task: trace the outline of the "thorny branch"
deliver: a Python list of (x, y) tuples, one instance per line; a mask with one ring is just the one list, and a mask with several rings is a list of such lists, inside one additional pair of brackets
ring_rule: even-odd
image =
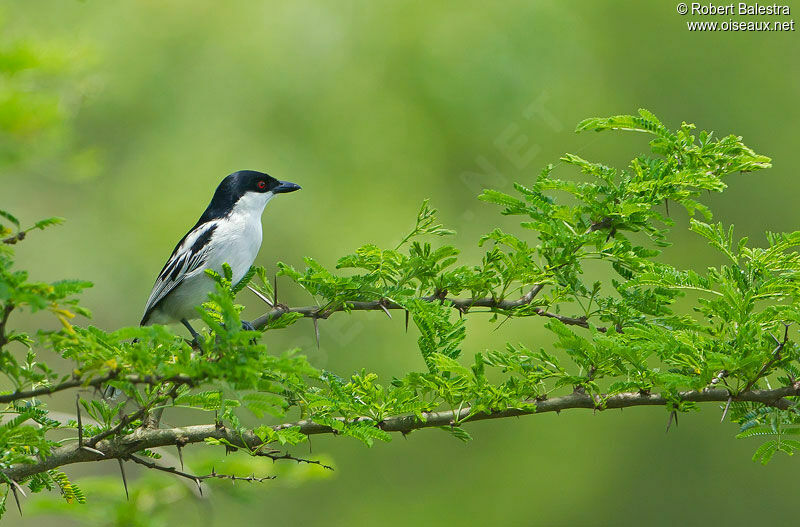
[[(173, 445), (180, 447), (210, 439), (223, 439), (233, 446), (247, 449), (256, 455), (278, 460), (286, 459), (328, 467), (318, 461), (299, 458), (276, 450), (259, 451), (264, 445), (254, 433), (234, 431), (218, 424), (163, 429), (152, 427), (141, 427), (126, 434), (121, 434), (131, 423), (144, 417), (152, 408), (148, 406), (121, 417), (117, 425), (90, 438), (79, 441), (78, 447), (64, 446), (56, 449), (48, 456), (35, 463), (15, 465), (1, 472), (4, 477), (16, 481), (63, 465), (109, 459), (129, 460), (149, 466), (149, 462), (136, 458), (134, 454), (144, 449)], [(465, 406), (458, 410), (426, 413), (420, 419), (413, 415), (394, 416), (376, 423), (368, 417), (357, 418), (354, 422), (368, 422), (385, 431), (407, 433), (422, 428), (459, 425), (466, 422), (519, 416), (578, 408), (599, 410), (637, 406), (661, 406), (675, 403), (663, 396), (646, 393), (625, 393), (604, 397), (577, 391), (571, 394), (546, 400), (530, 400), (531, 407), (482, 412)], [(732, 400), (758, 402), (786, 410), (793, 405), (786, 397), (800, 395), (800, 383), (771, 390), (752, 390), (753, 381), (735, 396), (728, 389), (714, 388), (679, 393), (679, 399), (689, 402), (724, 402)], [(353, 302), (325, 310), (315, 307), (290, 308), (276, 303), (272, 310), (254, 321), (254, 326), (262, 328), (285, 313), (298, 312), (315, 320), (328, 317), (334, 312), (347, 310), (375, 310), (404, 309), (399, 304), (385, 300), (370, 302)], [(510, 311), (530, 304), (544, 286), (538, 283), (518, 300), (507, 300), (490, 298), (462, 299), (448, 297), (444, 294), (422, 298), (427, 301), (438, 301), (451, 306), (463, 313), (474, 307), (485, 307), (495, 311)], [(0, 402), (8, 402), (57, 392), (82, 386), (99, 387), (109, 381), (119, 378), (116, 371), (88, 380), (79, 377), (54, 385), (0, 395)], [(134, 383), (154, 384), (164, 382), (174, 383), (171, 392), (154, 401), (155, 406), (167, 400), (179, 385), (196, 385), (198, 380), (183, 376), (164, 378), (153, 376), (126, 376), (124, 380)], [(297, 427), (301, 433), (308, 435), (336, 433), (331, 427), (308, 420), (274, 426), (275, 430)], [(541, 308), (534, 308), (533, 312), (540, 316), (557, 318), (564, 323), (588, 327), (586, 318), (572, 318), (547, 312)], [(758, 378), (780, 359), (780, 352), (788, 340), (788, 331), (762, 368)], [(149, 467), (181, 475), (185, 474), (168, 467)], [(198, 480), (197, 476), (185, 475), (191, 479)]]
[(212, 472), (206, 475), (197, 476), (176, 468), (160, 465), (154, 462), (132, 455), (124, 459), (128, 459), (147, 468), (165, 472), (194, 481), (197, 485), (200, 492), (202, 494), (201, 481), (208, 479), (227, 479), (235, 481), (262, 482), (268, 480), (275, 479), (276, 476), (272, 476), (256, 477), (255, 475), (247, 476), (239, 476), (227, 474), (222, 474), (218, 473), (212, 468)]
[[(14, 465), (1, 472), (4, 477), (17, 481), (48, 470), (69, 464), (99, 461), (109, 459), (127, 459), (143, 449), (200, 443), (210, 439), (224, 440), (236, 447), (245, 448), (252, 452), (264, 444), (253, 432), (233, 430), (218, 424), (209, 424), (163, 429), (150, 429), (138, 428), (129, 434), (118, 437), (107, 438), (96, 443), (96, 452), (71, 446), (64, 446), (53, 450), (50, 455), (35, 463)], [(425, 412), (420, 419), (414, 415), (402, 415), (388, 418), (376, 423), (366, 416), (350, 422), (367, 422), (384, 431), (405, 433), (424, 428), (460, 425), (467, 422), (504, 418), (582, 408), (598, 411), (639, 406), (662, 406), (674, 404), (675, 398), (667, 398), (662, 395), (633, 392), (604, 397), (576, 392), (559, 397), (530, 402), (531, 406), (524, 408), (511, 408), (489, 412), (481, 411), (476, 412), (470, 407), (463, 407), (456, 411)], [(732, 398), (736, 401), (756, 402), (782, 409), (790, 409), (794, 403), (785, 398), (800, 395), (800, 381), (792, 385), (769, 390), (755, 390), (743, 391)], [(711, 388), (698, 391), (686, 391), (678, 394), (678, 400), (697, 403), (724, 402), (731, 396), (728, 389)], [(273, 426), (277, 430), (295, 427), (305, 435), (329, 434), (335, 433), (331, 427), (307, 420)]]
[(317, 465), (328, 470), (333, 470), (333, 467), (325, 464), (318, 460), (297, 457), (292, 455), (288, 452), (281, 453), (279, 450), (271, 450), (269, 451), (256, 451), (255, 455), (261, 457), (266, 457), (270, 459), (274, 462), (282, 460), (288, 460), (297, 462), (299, 464), (306, 464)]
[[(320, 319), (326, 319), (335, 312), (381, 310), (385, 312), (389, 310), (401, 310), (406, 308), (388, 299), (383, 299), (374, 301), (351, 301), (341, 305), (326, 308), (316, 306), (292, 307), (266, 302), (274, 308), (251, 322), (256, 329), (262, 329), (285, 314), (290, 313), (301, 313), (305, 318)], [(507, 312), (530, 304), (544, 287), (544, 284), (536, 284), (525, 295), (515, 300), (498, 299), (491, 297), (462, 299), (449, 297), (444, 294), (425, 296), (420, 299), (427, 302), (438, 302), (456, 309), (463, 314), (476, 307), (488, 308), (494, 312)], [(587, 328), (588, 324), (586, 317), (570, 317), (546, 311), (543, 307), (532, 308), (533, 313), (539, 316), (557, 319), (568, 325), (574, 325)], [(605, 332), (607, 328), (598, 328), (599, 331)]]
[(43, 386), (34, 389), (23, 391), (17, 391), (10, 393), (0, 395), (0, 403), (5, 403), (45, 395), (49, 395), (66, 390), (79, 387), (88, 387), (99, 388), (111, 380), (124, 380), (133, 384), (147, 384), (152, 385), (159, 384), (163, 382), (170, 382), (179, 384), (192, 385), (196, 383), (196, 380), (184, 375), (178, 375), (167, 378), (148, 375), (144, 376), (134, 375), (119, 377), (117, 371), (112, 371), (105, 375), (88, 379), (76, 376), (69, 380), (58, 384)]

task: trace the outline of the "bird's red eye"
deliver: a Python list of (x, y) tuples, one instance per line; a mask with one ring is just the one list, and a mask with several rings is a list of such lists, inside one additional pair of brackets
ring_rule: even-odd
[(258, 189), (264, 189), (266, 186), (266, 182), (262, 180), (259, 180), (257, 184)]

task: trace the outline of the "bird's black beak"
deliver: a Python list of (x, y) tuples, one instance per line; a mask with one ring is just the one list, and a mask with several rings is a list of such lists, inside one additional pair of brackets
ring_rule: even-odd
[(279, 193), (287, 193), (296, 191), (301, 189), (301, 187), (295, 183), (284, 181), (279, 181), (279, 185), (273, 188), (272, 192), (276, 194)]

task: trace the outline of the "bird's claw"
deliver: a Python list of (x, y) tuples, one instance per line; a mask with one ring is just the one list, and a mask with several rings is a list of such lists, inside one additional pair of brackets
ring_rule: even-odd
[[(247, 331), (257, 331), (257, 330), (250, 322), (246, 321), (241, 321), (242, 329), (242, 330)], [(254, 338), (250, 340), (250, 343), (254, 345), (257, 343), (257, 340), (258, 339)]]

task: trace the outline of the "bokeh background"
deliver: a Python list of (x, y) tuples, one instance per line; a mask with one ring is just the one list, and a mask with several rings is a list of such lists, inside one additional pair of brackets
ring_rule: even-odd
[[(19, 262), (40, 279), (87, 278), (96, 283), (83, 302), (95, 312), (93, 324), (109, 329), (137, 323), (156, 273), (176, 241), (201, 213), (220, 178), (235, 170), (251, 167), (303, 185), (303, 191), (272, 201), (264, 216), (265, 242), (257, 262), (273, 270), (278, 259), (299, 266), (306, 254), (331, 267), (339, 256), (367, 242), (391, 247), (409, 229), (422, 199), (430, 198), (445, 224), (459, 230), (454, 242), (467, 262), (479, 259), (478, 236), (498, 225), (514, 231), (516, 222), (474, 198), (484, 186), (509, 190), (567, 151), (620, 167), (648, 146), (640, 134), (573, 134), (574, 125), (583, 118), (651, 109), (673, 128), (685, 120), (721, 134), (739, 133), (754, 150), (773, 157), (774, 169), (729, 179), (730, 190), (706, 199), (719, 219), (761, 243), (765, 232), (798, 228), (796, 163), (800, 48), (797, 33), (690, 33), (672, 1), (643, 2), (559, 0), (487, 2), (233, 1), (118, 2), (42, 0), (0, 3), (0, 46), (33, 50), (45, 59), (5, 79), (24, 94), (22, 110), (8, 102), (9, 84), (1, 88), (0, 122), (17, 126), (15, 142), (3, 141), (0, 206), (28, 222), (53, 214), (67, 218), (67, 225), (34, 235), (19, 251)], [(682, 416), (678, 427), (665, 434), (667, 412), (653, 408), (594, 414), (582, 410), (467, 426), (475, 441), (465, 445), (438, 431), (423, 431), (369, 449), (349, 439), (313, 438), (314, 454), (336, 465), (334, 474), (284, 467), (279, 480), (201, 499), (167, 476), (128, 468), (133, 500), (126, 503), (121, 485), (81, 477), (118, 473), (116, 464), (66, 468), (85, 485), (91, 506), (72, 506), (75, 518), (28, 501), (33, 514), (22, 519), (11, 509), (3, 522), (9, 525), (80, 525), (140, 514), (141, 524), (254, 525), (640, 525), (786, 523), (796, 514), (797, 460), (780, 456), (765, 468), (749, 460), (756, 443), (734, 439), (735, 425), (719, 422), (720, 412), (706, 406), (703, 412)], [(364, 366), (385, 378), (423, 367), (413, 330), (405, 334), (401, 317), (363, 313), (332, 318), (321, 325), (321, 347), (317, 351), (309, 320), (266, 337), (273, 351), (301, 345), (314, 364), (345, 375)], [(496, 330), (479, 317), (470, 322), (465, 356), (516, 341), (535, 347), (548, 342), (539, 320), (512, 320)], [(685, 214), (676, 210), (675, 245), (663, 257), (674, 264), (701, 269), (716, 262), (701, 240), (687, 232)], [(281, 300), (297, 306), (311, 300), (285, 280)], [(265, 306), (244, 294), (248, 314), (259, 315)]]

